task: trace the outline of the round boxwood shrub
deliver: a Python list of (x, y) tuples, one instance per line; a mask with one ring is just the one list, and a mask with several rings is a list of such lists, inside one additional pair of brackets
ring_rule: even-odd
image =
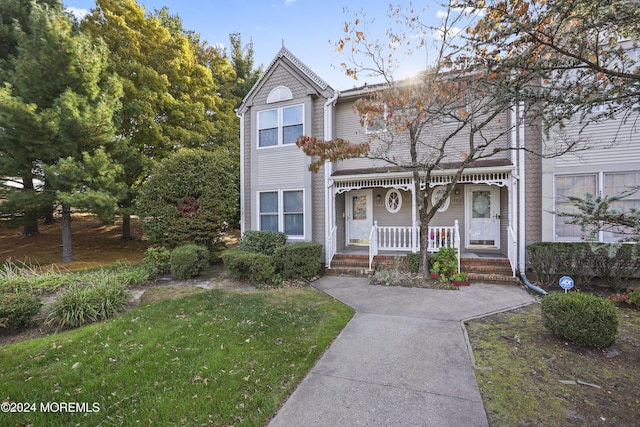
[(170, 257), (170, 270), (173, 277), (180, 279), (186, 279), (198, 276), (208, 265), (210, 256), (209, 251), (206, 247), (193, 244), (189, 244), (187, 245), (179, 246), (172, 251)]
[(269, 256), (273, 256), (277, 248), (284, 246), (287, 242), (287, 237), (285, 233), (274, 231), (262, 231), (250, 230), (244, 232), (239, 246), (241, 250), (251, 252), (264, 254)]
[(4, 294), (0, 299), (0, 327), (8, 329), (16, 329), (25, 328), (31, 326), (33, 322), (32, 317), (39, 313), (42, 304), (39, 298), (23, 291)]
[(616, 340), (618, 332), (618, 320), (615, 307), (611, 301), (587, 294), (574, 292), (563, 294), (548, 294), (542, 300), (541, 309), (543, 325), (555, 335), (571, 341), (581, 346), (603, 348), (612, 345)]
[(320, 269), (321, 263), (322, 245), (315, 242), (297, 242), (282, 246), (276, 249), (274, 256), (274, 263), (277, 272), (281, 274), (284, 279), (308, 279), (318, 275)]
[(249, 252), (235, 249), (223, 252), (222, 257), (225, 266), (233, 278), (247, 282), (255, 285), (272, 284), (275, 277), (275, 271), (272, 257), (261, 253)]

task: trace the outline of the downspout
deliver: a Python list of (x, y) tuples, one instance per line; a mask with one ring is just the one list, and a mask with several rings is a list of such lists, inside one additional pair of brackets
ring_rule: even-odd
[(519, 219), (518, 224), (518, 268), (521, 274), (525, 272), (525, 239), (526, 235), (525, 224), (526, 219), (524, 205), (525, 207), (525, 157), (524, 153), (525, 143), (525, 138), (523, 118), (521, 118), (521, 111), (522, 105), (519, 101), (516, 105), (517, 135), (516, 133), (518, 150), (518, 173), (519, 177), (518, 202), (519, 207), (518, 212)]
[[(325, 219), (325, 240), (324, 244), (325, 252), (325, 262), (327, 267), (330, 268), (331, 258), (329, 245), (330, 241), (330, 236), (333, 226), (333, 217), (332, 210), (334, 202), (333, 199), (333, 195), (330, 186), (330, 176), (332, 173), (332, 165), (330, 161), (325, 161), (324, 168), (324, 189), (325, 193), (324, 197)], [(329, 140), (333, 138), (333, 115), (332, 108), (339, 95), (339, 91), (334, 91), (333, 96), (324, 104), (324, 140)]]
[(523, 104), (517, 102), (516, 107), (517, 133), (516, 134), (518, 150), (518, 175), (519, 179), (518, 198), (518, 213), (519, 217), (518, 230), (518, 267), (521, 279), (528, 288), (542, 295), (547, 295), (546, 291), (530, 282), (527, 278), (525, 272), (526, 265), (525, 261), (526, 247), (525, 241), (526, 237), (526, 230), (525, 223), (526, 219), (525, 210), (525, 153), (524, 149), (525, 145), (525, 133), (524, 120), (520, 114)]

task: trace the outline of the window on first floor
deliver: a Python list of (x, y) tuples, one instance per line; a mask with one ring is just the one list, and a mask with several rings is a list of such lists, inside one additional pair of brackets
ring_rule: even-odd
[(258, 147), (265, 147), (295, 144), (297, 138), (303, 134), (304, 130), (304, 119), (303, 121), (304, 112), (303, 105), (293, 105), (295, 106), (282, 107), (258, 112)]
[(259, 222), (260, 230), (267, 231), (279, 231), (283, 232), (289, 236), (304, 236), (304, 195), (302, 190), (280, 190), (276, 191), (267, 191), (259, 193)]
[[(555, 232), (556, 240), (567, 240), (572, 241), (579, 240), (584, 236), (580, 226), (568, 223), (568, 218), (560, 213), (576, 213), (577, 209), (568, 197), (584, 198), (587, 194), (609, 196), (619, 194), (626, 190), (640, 185), (640, 172), (622, 172), (608, 173), (601, 172), (597, 173), (569, 175), (555, 175)], [(612, 204), (611, 208), (621, 211), (627, 211), (633, 208), (640, 209), (640, 191)], [(599, 241), (616, 241), (626, 236), (623, 229), (600, 231), (597, 235)]]

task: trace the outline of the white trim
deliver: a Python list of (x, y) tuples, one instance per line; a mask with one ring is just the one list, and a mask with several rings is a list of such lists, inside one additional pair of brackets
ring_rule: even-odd
[(364, 190), (358, 190), (350, 192), (346, 195), (345, 206), (346, 215), (345, 222), (345, 245), (353, 245), (352, 241), (352, 234), (353, 206), (352, 200), (353, 196), (363, 195), (367, 195), (366, 216), (367, 225), (366, 230), (367, 236), (373, 226), (373, 193), (372, 189), (366, 189)]
[[(500, 190), (492, 186), (486, 185), (466, 185), (465, 190), (465, 248), (472, 249), (500, 249), (501, 245), (501, 223), (500, 214), (501, 210), (500, 201)], [(492, 221), (492, 228), (494, 232), (493, 238), (494, 244), (490, 245), (471, 243), (470, 239), (471, 235), (471, 224), (473, 204), (471, 198), (473, 191), (490, 191), (490, 204), (491, 210), (489, 213), (489, 220)]]
[[(446, 187), (444, 186), (437, 186), (433, 188), (431, 200), (432, 206), (436, 204), (441, 197), (442, 193), (445, 191)], [(441, 207), (437, 210), (438, 213), (442, 213), (446, 211), (448, 208), (450, 204), (450, 195), (448, 195), (445, 201)]]
[(245, 202), (245, 176), (244, 178), (245, 170), (245, 156), (244, 152), (245, 148), (245, 133), (244, 129), (245, 123), (245, 114), (244, 113), (240, 114), (236, 114), (240, 120), (240, 229), (241, 237), (246, 229), (245, 216), (246, 209)]
[(303, 216), (303, 235), (287, 235), (288, 240), (306, 240), (306, 236), (308, 235), (307, 218), (308, 213), (306, 208), (305, 195), (306, 193), (304, 188), (279, 188), (277, 189), (265, 189), (256, 191), (255, 202), (256, 209), (255, 210), (255, 230), (261, 230), (261, 226), (260, 195), (263, 193), (277, 193), (277, 201), (278, 205), (277, 209), (278, 223), (278, 231), (285, 233), (284, 226), (285, 226), (284, 221), (284, 192), (295, 192), (299, 191), (302, 192), (303, 208), (302, 214)]
[(284, 86), (278, 86), (270, 91), (269, 95), (267, 97), (266, 104), (270, 104), (278, 102), (287, 101), (293, 99), (293, 95), (291, 91), (288, 87)]
[[(305, 102), (299, 103), (300, 102), (292, 104), (257, 110), (255, 115), (256, 121), (256, 125), (255, 129), (256, 133), (256, 150), (262, 150), (271, 149), (279, 147), (288, 147), (295, 146), (295, 143), (284, 144), (283, 139), (283, 110), (287, 108), (298, 107), (302, 107), (302, 135), (305, 135), (306, 129)], [(277, 111), (277, 143), (274, 145), (260, 146), (260, 115), (270, 111)]]
[[(399, 212), (402, 206), (403, 198), (402, 200), (402, 195), (398, 189), (392, 188), (387, 191), (387, 192), (385, 196), (385, 206), (388, 212), (393, 214)], [(392, 194), (396, 194), (398, 203), (396, 207), (391, 209), (390, 204), (390, 198)]]

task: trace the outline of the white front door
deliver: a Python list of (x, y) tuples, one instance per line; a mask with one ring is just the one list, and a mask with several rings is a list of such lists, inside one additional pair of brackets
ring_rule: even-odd
[(372, 190), (360, 190), (356, 191), (351, 191), (346, 194), (346, 238), (348, 245), (368, 245), (370, 233), (373, 225), (372, 216)]
[(499, 187), (476, 185), (466, 187), (466, 244), (466, 248), (500, 248), (500, 206)]

